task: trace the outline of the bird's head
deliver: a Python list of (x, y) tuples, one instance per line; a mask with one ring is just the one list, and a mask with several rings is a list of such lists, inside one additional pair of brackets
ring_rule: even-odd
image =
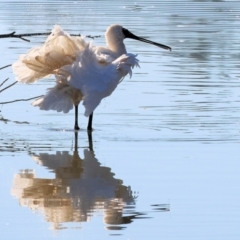
[(122, 41), (126, 38), (128, 38), (140, 41), (151, 44), (164, 49), (172, 51), (170, 50), (172, 49), (168, 46), (158, 43), (154, 42), (149, 40), (135, 35), (128, 30), (129, 29), (124, 28), (120, 25), (116, 24), (117, 25), (112, 25), (107, 28), (105, 36), (107, 41), (108, 42), (113, 41), (117, 42), (119, 41), (124, 42)]
[(109, 41), (119, 41), (123, 42), (123, 41), (125, 38), (125, 36), (123, 32), (123, 27), (121, 25), (115, 24), (116, 25), (112, 25), (107, 28), (105, 35), (106, 40)]

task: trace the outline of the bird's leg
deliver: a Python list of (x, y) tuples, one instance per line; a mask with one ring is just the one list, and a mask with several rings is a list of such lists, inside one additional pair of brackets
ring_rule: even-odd
[(74, 144), (74, 152), (77, 152), (78, 150), (78, 131), (75, 131), (74, 135), (75, 133), (74, 137), (75, 135)]
[(89, 150), (93, 152), (93, 147), (92, 136), (92, 132), (90, 131), (88, 131), (88, 136), (89, 146)]
[(74, 128), (75, 130), (79, 130), (80, 129), (78, 125), (78, 105), (75, 105), (75, 123)]
[(91, 132), (92, 130), (92, 124), (93, 114), (94, 113), (90, 114), (87, 128), (88, 132)]

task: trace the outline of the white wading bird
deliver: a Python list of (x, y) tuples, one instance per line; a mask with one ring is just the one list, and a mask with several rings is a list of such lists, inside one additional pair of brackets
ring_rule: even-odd
[(107, 47), (94, 46), (92, 43), (88, 43), (81, 37), (72, 37), (61, 29), (60, 26), (55, 26), (44, 44), (33, 48), (26, 54), (20, 56), (17, 62), (13, 63), (13, 72), (17, 75), (16, 80), (23, 83), (32, 83), (42, 78), (47, 77), (52, 74), (56, 77), (56, 84), (53, 88), (49, 88), (47, 93), (42, 97), (34, 101), (31, 105), (37, 106), (42, 110), (54, 110), (58, 112), (68, 113), (75, 105), (75, 124), (74, 129), (79, 131), (78, 120), (78, 105), (83, 99), (83, 104), (85, 108), (85, 116), (89, 118), (87, 130), (92, 131), (92, 124), (93, 112), (100, 103), (102, 99), (110, 95), (114, 91), (117, 86), (128, 73), (131, 77), (132, 72), (131, 69), (138, 65), (138, 60), (135, 55), (127, 52), (123, 42), (125, 38), (129, 38), (152, 44), (171, 51), (170, 47), (136, 36), (120, 25), (112, 25), (107, 28), (105, 35)]

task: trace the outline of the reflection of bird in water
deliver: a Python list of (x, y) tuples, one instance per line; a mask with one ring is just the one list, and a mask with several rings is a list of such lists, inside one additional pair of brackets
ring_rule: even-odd
[[(66, 151), (59, 151), (54, 154), (43, 153), (30, 155), (39, 164), (46, 167), (56, 174), (54, 179), (38, 179), (33, 172), (26, 170), (16, 175), (14, 181), (14, 185), (11, 193), (19, 198), (21, 205), (26, 205), (33, 209), (40, 209), (44, 212), (47, 221), (55, 223), (55, 228), (59, 228), (58, 223), (65, 222), (81, 222), (89, 220), (90, 213), (99, 210), (104, 210), (105, 218), (105, 222), (109, 224), (120, 224), (127, 223), (123, 214), (124, 207), (127, 205), (134, 207), (134, 197), (130, 188), (124, 185), (122, 181), (114, 178), (114, 173), (112, 173), (110, 168), (101, 165), (95, 157), (92, 150), (84, 149), (84, 159), (80, 158), (77, 147), (77, 131), (75, 137), (75, 147), (73, 155)], [(91, 141), (89, 146), (93, 147)]]
[(35, 47), (26, 54), (21, 56), (17, 62), (13, 64), (13, 70), (17, 77), (17, 81), (25, 83), (31, 83), (36, 81), (49, 75), (54, 74), (56, 78), (56, 85), (48, 91), (46, 95), (35, 101), (33, 105), (38, 107), (42, 110), (53, 110), (66, 113), (70, 111), (75, 105), (75, 129), (79, 130), (78, 121), (78, 104), (82, 101), (85, 108), (85, 116), (89, 117), (88, 130), (92, 130), (92, 122), (93, 112), (100, 103), (102, 99), (112, 94), (112, 93), (125, 76), (132, 73), (131, 69), (139, 65), (135, 55), (127, 52), (123, 42), (125, 38), (129, 38), (152, 44), (171, 51), (170, 47), (141, 38), (131, 33), (131, 32), (119, 25), (113, 25), (107, 28), (105, 36), (107, 47), (98, 47), (86, 42), (82, 37), (72, 37), (58, 26), (54, 27), (51, 34), (43, 45), (39, 47)]

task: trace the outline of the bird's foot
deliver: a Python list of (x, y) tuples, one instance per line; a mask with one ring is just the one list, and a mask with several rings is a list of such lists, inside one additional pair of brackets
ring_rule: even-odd
[(87, 130), (88, 134), (91, 134), (93, 132), (93, 128), (88, 127)]
[(76, 125), (74, 126), (74, 130), (78, 130), (76, 131), (80, 130), (79, 126), (77, 125)]

